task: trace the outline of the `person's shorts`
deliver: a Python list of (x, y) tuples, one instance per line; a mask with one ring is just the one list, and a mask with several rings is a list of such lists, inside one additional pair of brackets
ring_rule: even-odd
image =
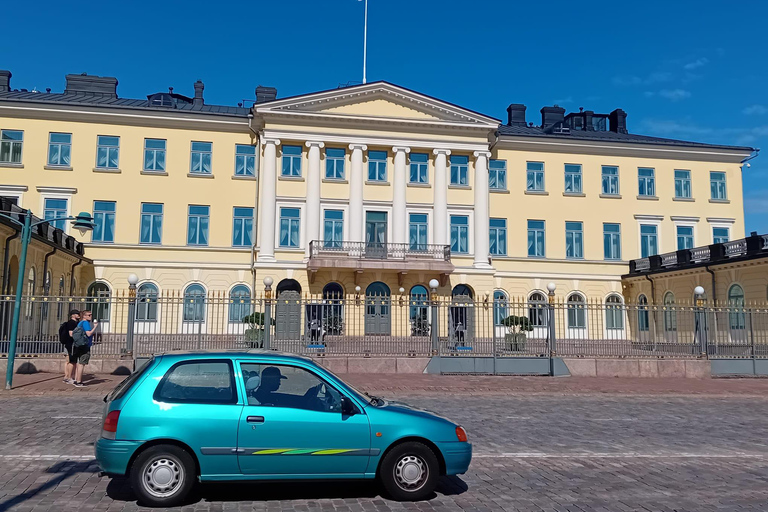
[(64, 344), (68, 360), (68, 362), (72, 364), (76, 364), (77, 362), (77, 358), (74, 354), (73, 343), (71, 341)]
[(76, 349), (73, 355), (76, 360), (76, 363), (82, 365), (87, 365), (90, 360), (90, 348), (86, 347), (85, 349)]

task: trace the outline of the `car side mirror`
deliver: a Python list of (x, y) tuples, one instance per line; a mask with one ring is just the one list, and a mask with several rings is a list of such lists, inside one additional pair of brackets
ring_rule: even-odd
[(350, 416), (356, 414), (356, 409), (353, 403), (349, 398), (345, 396), (341, 396), (341, 411), (342, 415), (348, 415)]

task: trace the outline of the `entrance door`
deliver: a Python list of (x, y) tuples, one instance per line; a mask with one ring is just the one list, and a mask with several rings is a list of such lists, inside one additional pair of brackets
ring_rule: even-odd
[(385, 259), (387, 254), (387, 250), (386, 246), (387, 242), (387, 212), (380, 212), (370, 211), (366, 213), (366, 258), (374, 258)]
[(301, 306), (300, 302), (301, 294), (296, 291), (290, 290), (279, 293), (276, 301), (275, 312), (275, 338), (278, 340), (299, 340), (301, 331)]
[(458, 285), (453, 289), (452, 305), (449, 312), (449, 337), (454, 347), (472, 347), (474, 329), (474, 306), (472, 290), (467, 285)]
[(365, 335), (389, 335), (391, 332), (391, 316), (390, 289), (384, 283), (376, 282), (367, 287), (366, 292)]

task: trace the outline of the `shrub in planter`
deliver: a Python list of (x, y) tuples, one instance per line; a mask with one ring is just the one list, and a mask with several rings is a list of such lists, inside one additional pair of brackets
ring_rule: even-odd
[(507, 348), (511, 351), (524, 351), (527, 339), (525, 332), (528, 331), (533, 331), (533, 327), (528, 317), (511, 315), (502, 320), (502, 324), (506, 327), (505, 341)]
[[(245, 331), (245, 342), (252, 348), (263, 348), (265, 315), (261, 312), (253, 312), (242, 319), (243, 323), (247, 323), (248, 327)], [(274, 319), (271, 320), (271, 325), (275, 325)]]

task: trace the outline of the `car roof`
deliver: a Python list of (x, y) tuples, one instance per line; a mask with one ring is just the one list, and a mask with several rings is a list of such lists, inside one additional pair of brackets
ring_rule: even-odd
[(290, 360), (306, 362), (313, 362), (311, 358), (292, 353), (278, 351), (265, 349), (257, 349), (243, 350), (239, 349), (223, 350), (172, 350), (156, 354), (165, 358), (172, 358), (181, 360), (188, 359), (205, 359), (219, 357), (224, 357), (233, 359), (253, 357), (254, 356), (272, 358), (284, 360)]

